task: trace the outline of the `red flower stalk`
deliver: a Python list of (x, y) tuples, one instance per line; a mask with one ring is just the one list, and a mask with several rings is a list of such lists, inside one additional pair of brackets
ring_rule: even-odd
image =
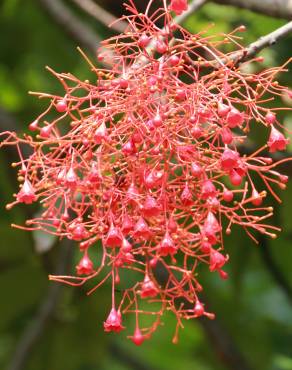
[[(37, 94), (49, 100), (48, 107), (29, 127), (33, 135), (17, 136), (14, 132), (2, 133), (3, 141), (1, 145), (16, 145), (20, 153), (19, 178), (23, 182), (14, 202), (8, 208), (18, 203), (29, 204), (39, 200), (45, 209), (41, 216), (27, 221), (24, 229), (39, 230), (79, 242), (83, 257), (77, 266), (78, 277), (50, 276), (52, 280), (80, 286), (90, 279), (97, 279), (96, 288), (112, 277), (113, 298), (120, 301), (118, 311), (113, 307), (104, 324), (105, 332), (123, 330), (121, 314), (133, 313), (137, 316), (149, 315), (153, 320), (152, 325), (136, 330), (131, 339), (138, 346), (157, 329), (165, 310), (173, 312), (180, 326), (181, 320), (204, 315), (213, 319), (213, 314), (206, 312), (198, 297), (202, 289), (197, 270), (198, 264), (206, 264), (211, 272), (216, 270), (223, 279), (228, 277), (222, 269), (229, 259), (224, 253), (223, 235), (230, 232), (233, 225), (240, 225), (254, 238), (253, 231), (273, 237), (278, 229), (265, 221), (274, 211), (264, 201), (268, 192), (279, 200), (272, 186), (285, 187), (288, 179), (274, 170), (277, 164), (266, 153), (285, 149), (288, 143), (275, 110), (267, 105), (273, 96), (287, 95), (288, 89), (273, 80), (278, 72), (284, 71), (284, 67), (274, 68), (254, 74), (238, 67), (232, 59), (232, 53), (223, 53), (228, 39), (232, 45), (235, 31), (220, 40), (200, 33), (194, 36), (172, 21), (171, 10), (178, 14), (187, 9), (187, 1), (173, 0), (150, 15), (151, 0), (144, 15), (138, 12), (131, 0), (127, 7), (129, 24), (125, 34), (115, 36), (103, 42), (103, 50), (98, 59), (107, 64), (107, 68), (99, 69), (91, 65), (95, 82), (82, 81), (70, 74), (52, 72), (65, 89), (63, 96)], [(266, 145), (251, 154), (242, 156), (238, 149), (238, 143), (242, 146), (249, 140), (249, 127), (251, 123), (266, 126), (271, 133)], [(27, 159), (22, 158), (19, 144), (29, 144), (33, 154)], [(256, 189), (253, 180), (254, 176), (260, 178), (267, 189)], [(157, 18), (164, 19), (165, 28), (161, 30), (156, 24)], [(102, 254), (100, 266), (95, 263), (98, 248)], [(122, 268), (136, 278), (118, 275)], [(243, 51), (236, 36), (235, 50)], [(145, 310), (145, 302), (149, 302), (149, 310)], [(143, 308), (138, 306), (143, 299)], [(119, 283), (121, 288), (113, 289)], [(92, 260), (88, 256), (89, 247)]]

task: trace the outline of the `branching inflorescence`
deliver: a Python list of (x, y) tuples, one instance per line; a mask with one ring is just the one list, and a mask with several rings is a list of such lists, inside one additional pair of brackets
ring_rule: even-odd
[[(291, 94), (286, 87), (280, 85), (274, 77), (286, 67), (272, 68), (253, 75), (239, 66), (232, 56), (236, 52), (244, 50), (240, 45), (238, 33), (244, 31), (244, 26), (226, 35), (208, 36), (204, 32), (193, 35), (174, 22), (171, 11), (179, 14), (188, 8), (185, 0), (174, 0), (168, 5), (165, 0), (160, 8), (151, 12), (151, 0), (144, 14), (138, 13), (132, 1), (125, 7), (130, 15), (122, 17), (129, 25), (124, 33), (104, 41), (98, 57), (107, 67), (99, 70), (85, 57), (97, 79), (95, 83), (80, 80), (70, 74), (52, 72), (66, 90), (63, 96), (38, 93), (39, 97), (49, 99), (48, 109), (28, 126), (34, 134), (20, 137), (13, 132), (2, 133), (2, 145), (16, 145), (20, 155), (19, 169), (20, 191), (15, 195), (16, 199), (7, 208), (19, 203), (29, 204), (39, 201), (45, 209), (42, 215), (28, 220), (23, 228), (29, 230), (40, 230), (78, 242), (82, 258), (76, 267), (77, 276), (50, 276), (51, 280), (79, 286), (92, 279), (97, 282), (90, 293), (109, 279), (112, 283), (112, 307), (104, 325), (104, 330), (118, 332), (124, 329), (121, 317), (127, 313), (136, 314), (136, 329), (130, 338), (138, 346), (155, 331), (165, 310), (173, 312), (178, 322), (174, 342), (182, 320), (202, 316), (215, 317), (206, 311), (198, 296), (202, 289), (198, 279), (198, 267), (207, 263), (211, 272), (217, 272), (223, 279), (228, 278), (224, 268), (229, 256), (223, 253), (223, 232), (229, 234), (233, 225), (241, 225), (254, 240), (256, 231), (274, 238), (278, 228), (266, 223), (274, 210), (263, 203), (268, 191), (278, 200), (274, 185), (284, 189), (288, 178), (275, 170), (276, 164), (266, 153), (285, 149), (288, 140), (281, 132), (283, 128), (276, 115), (277, 108), (272, 109), (267, 106), (277, 96)], [(264, 125), (268, 131), (266, 144), (250, 155), (241, 155), (237, 148), (247, 142), (250, 125)], [(21, 149), (25, 144), (32, 148), (32, 154), (26, 159), (21, 156)], [(263, 188), (255, 188), (254, 177), (262, 181)], [(163, 30), (157, 26), (157, 21), (164, 22)], [(260, 62), (259, 58), (243, 63)]]

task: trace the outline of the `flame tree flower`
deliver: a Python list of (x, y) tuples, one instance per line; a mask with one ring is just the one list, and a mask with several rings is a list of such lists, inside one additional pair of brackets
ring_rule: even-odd
[[(273, 208), (264, 203), (267, 192), (279, 200), (274, 188), (284, 189), (288, 178), (276, 171), (276, 165), (267, 153), (286, 149), (288, 140), (282, 132), (283, 126), (276, 116), (279, 109), (268, 106), (273, 98), (287, 93), (288, 89), (275, 80), (278, 73), (286, 70), (285, 66), (263, 70), (256, 74), (249, 73), (247, 68), (240, 68), (233, 56), (245, 49), (239, 44), (238, 32), (244, 31), (242, 26), (227, 35), (210, 36), (203, 32), (193, 35), (174, 22), (171, 11), (179, 14), (187, 9), (186, 1), (173, 0), (169, 5), (164, 0), (161, 7), (151, 13), (151, 0), (144, 14), (139, 13), (131, 0), (126, 7), (129, 15), (122, 17), (129, 23), (126, 31), (103, 42), (98, 58), (106, 67), (98, 68), (84, 55), (94, 76), (93, 83), (80, 80), (71, 74), (52, 72), (64, 88), (64, 95), (58, 96), (45, 93), (36, 93), (40, 98), (48, 99), (48, 107), (29, 127), (32, 133), (19, 136), (12, 132), (2, 132), (2, 145), (16, 146), (20, 156), (19, 162), (12, 165), (17, 166), (21, 187), (8, 209), (19, 203), (40, 202), (45, 209), (41, 215), (26, 221), (26, 226), (17, 226), (27, 230), (42, 230), (62, 238), (69, 238), (79, 245), (80, 261), (76, 267), (77, 276), (50, 276), (51, 280), (79, 286), (92, 279), (97, 282), (91, 292), (110, 279), (112, 286), (112, 304), (104, 324), (105, 332), (120, 332), (126, 328), (122, 325), (123, 316), (130, 312), (136, 316), (136, 329), (128, 338), (139, 345), (157, 329), (166, 310), (173, 312), (177, 319), (174, 343), (183, 319), (205, 316), (213, 318), (214, 314), (207, 312), (199, 297), (203, 288), (199, 281), (198, 266), (208, 265), (210, 271), (225, 279), (229, 276), (224, 269), (229, 257), (224, 252), (223, 236), (231, 232), (233, 225), (240, 225), (254, 240), (256, 231), (274, 238), (279, 229), (266, 221), (273, 213)], [(242, 155), (237, 148), (248, 142), (251, 123), (264, 126), (267, 132), (266, 144), (250, 155)], [(24, 159), (21, 152), (22, 145), (29, 145), (32, 154)], [(153, 323), (144, 326), (143, 316), (151, 317)], [(156, 25), (158, 20), (164, 22), (163, 30)], [(124, 270), (132, 277), (124, 279)], [(259, 58), (244, 63), (261, 62)], [(257, 189), (254, 180), (257, 176), (259, 185)]]

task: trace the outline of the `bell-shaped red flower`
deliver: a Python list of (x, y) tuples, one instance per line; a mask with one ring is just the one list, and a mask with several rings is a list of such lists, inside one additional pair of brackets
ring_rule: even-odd
[(239, 157), (239, 153), (230, 149), (226, 148), (228, 149), (225, 149), (221, 157), (221, 166), (223, 170), (228, 171), (229, 171), (235, 167), (236, 167)]
[(201, 188), (201, 195), (202, 199), (206, 199), (210, 197), (215, 197), (217, 193), (216, 187), (215, 186), (211, 180), (207, 180), (203, 182)]
[(17, 196), (17, 201), (21, 203), (29, 204), (33, 203), (36, 199), (36, 197), (34, 189), (32, 185), (29, 180), (25, 180), (21, 189), (18, 193)]
[(146, 274), (143, 282), (141, 286), (141, 289), (140, 294), (141, 298), (145, 298), (154, 297), (158, 294), (158, 290), (153, 282), (150, 278), (148, 274)]
[(210, 211), (209, 211), (206, 219), (203, 225), (202, 230), (202, 234), (206, 237), (207, 237), (209, 243), (214, 244), (216, 244), (217, 240), (217, 234), (221, 229), (221, 228), (216, 218), (212, 212)]
[(76, 173), (72, 167), (71, 166), (67, 173), (65, 177), (65, 184), (70, 188), (75, 188), (77, 185), (78, 181), (78, 177)]
[(108, 134), (106, 126), (104, 122), (96, 129), (96, 130), (94, 134), (94, 139), (96, 144), (100, 144), (108, 138)]
[(136, 328), (133, 336), (129, 337), (135, 345), (139, 346), (143, 343), (146, 338), (145, 337), (142, 333), (139, 327), (137, 326)]
[(187, 183), (186, 183), (180, 197), (183, 204), (183, 205), (188, 206), (192, 205), (193, 203), (193, 196), (191, 191)]
[(70, 231), (71, 231), (71, 233), (70, 237), (74, 240), (79, 241), (83, 239), (87, 238), (88, 234), (88, 233), (86, 229), (83, 224), (78, 224), (74, 225)]
[(147, 217), (151, 217), (159, 215), (160, 211), (161, 213), (161, 208), (156, 199), (149, 195), (148, 195), (143, 205), (143, 214)]
[(188, 5), (187, 0), (172, 0), (170, 5), (169, 9), (173, 11), (178, 15), (182, 14), (182, 13), (188, 9)]
[(104, 240), (104, 245), (107, 247), (119, 247), (121, 246), (123, 241), (123, 237), (119, 229), (117, 228), (112, 224)]
[(146, 222), (142, 217), (140, 217), (135, 225), (134, 230), (134, 236), (140, 238), (148, 239), (152, 234), (147, 223)]
[(234, 107), (232, 107), (229, 112), (227, 116), (227, 121), (228, 125), (230, 128), (234, 128), (242, 125), (242, 124), (244, 120), (244, 114)]
[(79, 275), (89, 275), (94, 272), (93, 267), (93, 263), (89, 257), (88, 256), (86, 252), (85, 253), (84, 255), (76, 267), (77, 273)]
[(211, 272), (214, 271), (220, 271), (221, 269), (225, 264), (228, 260), (228, 256), (225, 256), (216, 250), (212, 248), (211, 250), (210, 248), (210, 266), (209, 268)]
[(160, 255), (163, 256), (172, 255), (176, 253), (177, 253), (178, 248), (175, 244), (173, 240), (170, 236), (168, 232), (167, 231), (159, 246), (158, 250)]
[(118, 333), (125, 328), (122, 325), (122, 319), (121, 314), (119, 310), (118, 311), (113, 307), (110, 312), (109, 316), (108, 317), (104, 323), (104, 331), (107, 332), (114, 332)]
[(285, 150), (289, 142), (289, 139), (285, 138), (285, 136), (273, 126), (271, 126), (271, 131), (269, 139), (267, 143), (270, 152), (275, 152), (279, 150), (280, 151)]

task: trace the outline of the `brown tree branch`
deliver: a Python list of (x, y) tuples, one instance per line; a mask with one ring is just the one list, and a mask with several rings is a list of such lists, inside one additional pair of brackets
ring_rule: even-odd
[(124, 32), (128, 24), (127, 22), (121, 20), (121, 21), (116, 22), (117, 18), (92, 0), (72, 0), (75, 4), (92, 17), (94, 18), (107, 27), (114, 22), (116, 23), (114, 23), (110, 28), (119, 33), (120, 33)]
[(183, 12), (182, 14), (178, 16), (174, 19), (176, 23), (181, 24), (195, 12), (201, 8), (208, 0), (193, 0), (189, 5), (187, 11)]
[(278, 41), (292, 33), (292, 20), (290, 22), (270, 33), (261, 37), (257, 40), (244, 48), (241, 49), (223, 57), (217, 56), (215, 60), (213, 55), (210, 56), (210, 60), (204, 61), (193, 61), (189, 57), (189, 62), (195, 65), (199, 65), (206, 66), (206, 62), (209, 68), (211, 66), (215, 68), (223, 66), (221, 64), (228, 64), (232, 63), (232, 66), (237, 66), (246, 61), (253, 59), (260, 51), (277, 43)]
[(270, 33), (266, 35), (261, 37), (256, 41), (251, 44), (241, 51), (235, 52), (232, 56), (231, 54), (231, 59), (237, 63), (241, 63), (245, 61), (249, 60), (255, 57), (261, 50), (265, 48), (273, 45), (283, 38), (289, 35), (292, 31), (292, 20), (290, 22)]
[(43, 7), (50, 15), (57, 24), (62, 27), (63, 30), (79, 44), (89, 51), (95, 55), (99, 44), (100, 40), (98, 36), (88, 25), (84, 23), (67, 7), (59, 0), (38, 0)]
[(198, 320), (201, 325), (207, 337), (212, 344), (213, 349), (217, 356), (220, 360), (223, 365), (228, 369), (233, 370), (251, 370), (250, 366), (247, 362), (247, 360), (239, 350), (236, 345), (233, 338), (230, 335), (225, 327), (217, 320), (210, 320), (206, 318), (201, 318)]
[[(23, 370), (26, 368), (26, 364), (36, 344), (43, 334), (48, 324), (53, 317), (56, 308), (60, 300), (63, 286), (59, 284), (50, 285), (47, 293), (40, 305), (37, 314), (24, 330), (18, 343), (12, 358), (11, 362), (8, 366), (7, 370)], [(56, 274), (65, 274), (68, 270), (71, 261), (73, 248), (72, 247), (72, 242), (66, 239), (59, 246), (60, 250), (59, 257), (57, 261)]]
[(18, 122), (15, 119), (9, 112), (2, 107), (0, 105), (0, 131), (17, 131), (19, 128)]
[[(221, 321), (217, 318), (210, 320), (202, 317), (194, 320), (193, 321), (195, 325), (198, 321), (202, 327), (205, 333), (205, 334), (212, 346), (212, 349), (223, 366), (225, 366), (226, 370), (252, 370), (252, 368), (249, 364), (247, 357), (243, 354), (233, 338), (229, 333), (227, 329)], [(160, 263), (156, 266), (155, 277), (160, 285), (164, 286), (168, 280), (169, 274), (166, 268)], [(176, 304), (184, 303), (184, 309), (193, 309), (193, 303), (182, 299), (182, 301)], [(202, 300), (205, 302), (208, 301), (208, 298), (202, 297), (201, 293)], [(207, 304), (208, 308), (210, 306), (208, 302)]]
[(135, 370), (158, 370), (158, 368), (153, 368), (145, 362), (134, 356), (130, 353), (114, 342), (110, 342), (109, 349), (112, 355), (116, 358), (123, 363), (127, 365), (127, 368)]
[(223, 5), (230, 5), (253, 11), (277, 18), (281, 18), (291, 20), (292, 18), (292, 0), (210, 0), (208, 1)]
[(262, 233), (259, 237), (259, 242), (260, 246), (259, 251), (261, 255), (262, 260), (267, 270), (275, 282), (285, 295), (290, 303), (292, 305), (292, 287), (289, 281), (285, 276), (282, 271), (276, 263), (269, 246), (269, 241)]

